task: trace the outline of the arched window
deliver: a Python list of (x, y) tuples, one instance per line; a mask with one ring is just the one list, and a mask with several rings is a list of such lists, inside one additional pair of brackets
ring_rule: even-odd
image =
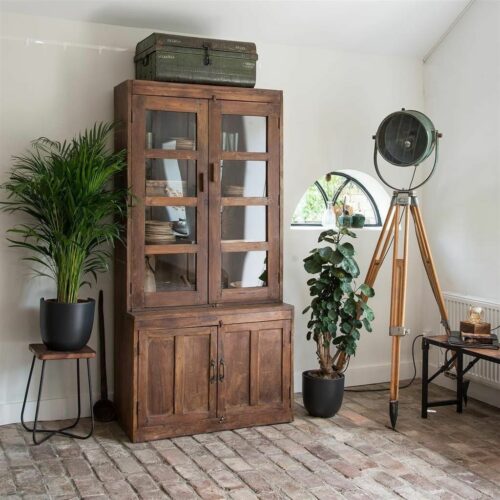
[(365, 227), (377, 227), (383, 225), (379, 209), (373, 196), (359, 180), (344, 172), (331, 172), (322, 177), (309, 186), (296, 207), (292, 219), (292, 226), (321, 226), (321, 218), (329, 200), (336, 206), (344, 205), (351, 207), (355, 213), (362, 213), (365, 217)]

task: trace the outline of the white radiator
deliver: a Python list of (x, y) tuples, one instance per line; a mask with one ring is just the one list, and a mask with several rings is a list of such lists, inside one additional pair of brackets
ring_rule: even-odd
[[(490, 323), (493, 329), (500, 324), (500, 304), (483, 299), (444, 292), (445, 304), (447, 308), (451, 330), (459, 330), (459, 322), (468, 318), (469, 314), (469, 307), (472, 305), (482, 307), (484, 312), (483, 320)], [(491, 386), (500, 387), (500, 365), (481, 360), (467, 373), (466, 377), (479, 383)], [(464, 367), (466, 367), (471, 358), (465, 356), (464, 361)], [(444, 352), (440, 352), (440, 365), (444, 360)], [(500, 334), (500, 328), (493, 333)], [(444, 334), (443, 328), (441, 333)]]

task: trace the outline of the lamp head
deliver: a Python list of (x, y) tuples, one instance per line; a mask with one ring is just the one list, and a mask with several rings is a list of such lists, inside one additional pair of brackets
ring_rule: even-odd
[(418, 165), (426, 159), (432, 152), (435, 146), (437, 133), (433, 124), (427, 116), (418, 111), (402, 109), (389, 115), (383, 120), (378, 128), (375, 138), (378, 151), (383, 158), (388, 162), (396, 166), (405, 167)]
[(401, 190), (388, 183), (381, 175), (377, 162), (377, 152), (389, 163), (399, 167), (416, 167), (430, 156), (434, 149), (436, 150), (434, 165), (431, 172), (426, 179), (417, 186), (413, 186), (413, 190), (420, 187), (430, 178), (435, 169), (437, 161), (438, 140), (441, 136), (435, 128), (431, 120), (421, 112), (413, 110), (404, 109), (390, 114), (382, 121), (373, 137), (375, 140), (374, 161), (377, 174), (386, 185), (396, 190)]

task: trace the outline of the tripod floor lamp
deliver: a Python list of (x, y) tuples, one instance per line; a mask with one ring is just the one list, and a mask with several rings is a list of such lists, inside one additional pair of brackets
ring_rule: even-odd
[[(373, 287), (379, 271), (392, 245), (392, 273), (390, 319), (389, 333), (392, 338), (392, 347), (389, 412), (392, 428), (395, 429), (398, 413), (400, 366), (400, 350), (401, 338), (408, 334), (409, 330), (405, 326), (405, 315), (407, 280), (409, 255), (409, 235), (410, 217), (413, 221), (419, 249), (423, 262), (441, 317), (441, 322), (448, 336), (450, 333), (447, 313), (431, 252), (415, 190), (421, 187), (431, 178), (437, 166), (440, 135), (427, 116), (417, 111), (403, 109), (386, 117), (381, 123), (375, 136), (374, 163), (377, 174), (382, 182), (394, 191), (390, 206), (365, 279), (366, 284)], [(380, 171), (378, 163), (378, 153), (390, 164), (400, 167), (415, 167), (412, 180), (416, 172), (416, 168), (435, 150), (433, 167), (427, 177), (413, 188), (397, 188), (385, 180)]]

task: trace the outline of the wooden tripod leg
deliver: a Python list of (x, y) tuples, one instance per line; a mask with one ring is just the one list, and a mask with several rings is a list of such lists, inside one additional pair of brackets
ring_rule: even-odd
[(364, 281), (368, 286), (373, 287), (374, 284), (379, 271), (384, 261), (387, 251), (389, 245), (394, 233), (394, 221), (396, 221), (396, 228), (397, 226), (397, 218), (394, 217), (395, 205), (391, 204), (388, 211), (384, 224), (371, 261), (366, 277)]
[(399, 259), (399, 232), (398, 223), (401, 206), (396, 206), (395, 217), (396, 224), (394, 233), (393, 252), (390, 323), (392, 339), (391, 369), (390, 392), (390, 416), (392, 427), (395, 428), (398, 411), (399, 385), (400, 373), (400, 348), (401, 338), (403, 334), (401, 331), (393, 331), (399, 327), (404, 328), (406, 297), (406, 290), (408, 266), (409, 222), (410, 213), (407, 207), (404, 210), (403, 256)]
[(432, 256), (421, 213), (418, 205), (412, 205), (411, 210), (412, 216), (414, 220), (417, 240), (425, 269), (436, 301), (441, 315), (441, 322), (446, 331), (447, 335), (451, 334), (448, 321), (448, 315)]

